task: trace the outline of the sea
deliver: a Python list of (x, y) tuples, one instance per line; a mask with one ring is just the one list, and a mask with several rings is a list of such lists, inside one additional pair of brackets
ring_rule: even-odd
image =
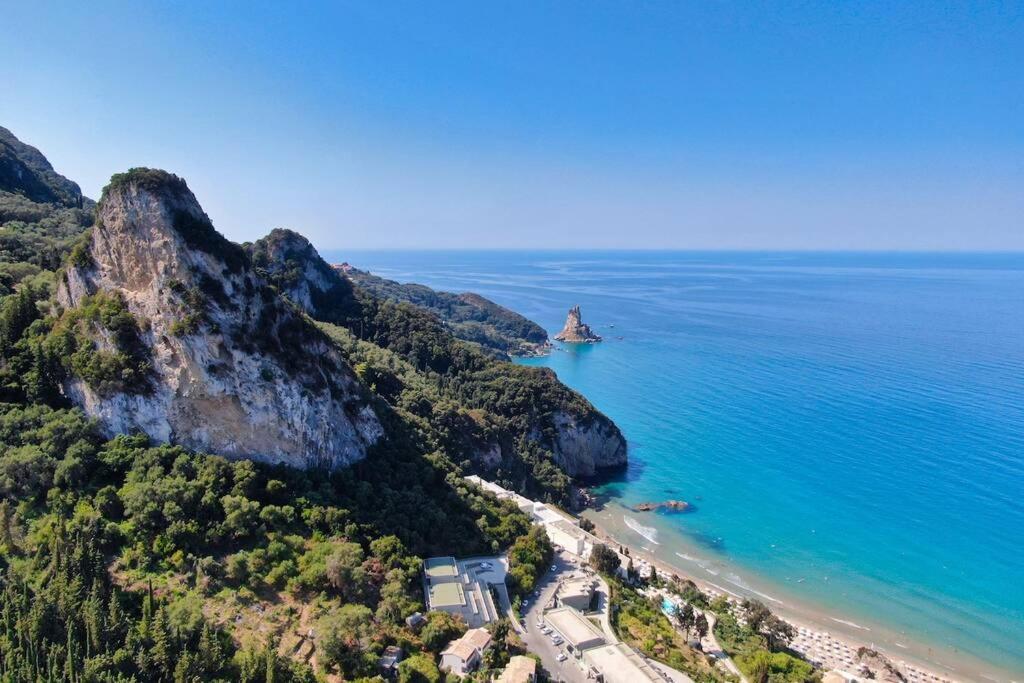
[[(1024, 680), (1024, 254), (564, 251), (362, 251), (324, 254), (388, 278), (446, 290), (477, 292), (536, 321), (555, 335), (573, 304), (604, 341), (593, 345), (558, 345), (548, 357), (517, 361), (550, 368), (620, 426), (629, 444), (629, 468), (596, 489), (605, 516), (640, 544), (712, 584), (756, 596), (774, 609), (813, 612), (818, 621), (899, 657), (901, 648), (957, 679)], [(632, 512), (632, 505), (682, 499), (693, 506), (690, 512)]]

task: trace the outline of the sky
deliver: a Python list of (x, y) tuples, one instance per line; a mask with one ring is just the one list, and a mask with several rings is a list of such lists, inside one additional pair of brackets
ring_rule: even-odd
[(217, 227), (234, 241), (254, 240), (277, 226), (305, 233), (320, 249), (409, 248), (511, 248), (1024, 250), (1024, 2), (686, 2), (566, 0), (542, 2), (120, 3), (4, 2), (0, 16), (0, 124), (43, 151), (57, 169), (95, 198), (111, 175), (134, 166), (161, 167), (184, 177)]

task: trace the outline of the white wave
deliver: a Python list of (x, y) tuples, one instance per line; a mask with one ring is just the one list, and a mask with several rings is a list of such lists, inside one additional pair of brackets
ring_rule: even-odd
[(676, 556), (688, 561), (692, 562), (705, 571), (713, 576), (718, 576), (719, 572), (710, 568), (705, 561), (699, 558), (688, 555), (688, 554), (676, 552)]
[(756, 590), (743, 581), (739, 576), (733, 573), (725, 575), (725, 580), (742, 589), (747, 592), (783, 606), (784, 602), (768, 594)]
[(625, 516), (624, 515), (623, 520), (626, 526), (643, 537), (650, 542), (656, 545), (660, 545), (657, 539), (657, 532), (654, 528), (644, 526), (631, 517)]
[(854, 622), (836, 618), (834, 617), (829, 617), (832, 621), (846, 625), (860, 630), (868, 631), (872, 630), (870, 628), (857, 624)]

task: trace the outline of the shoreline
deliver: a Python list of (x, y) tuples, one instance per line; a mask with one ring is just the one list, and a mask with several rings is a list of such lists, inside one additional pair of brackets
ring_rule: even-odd
[[(697, 573), (700, 568), (716, 577), (718, 572), (709, 569), (697, 558), (687, 554), (685, 544), (668, 542), (664, 545), (632, 517), (631, 509), (614, 503), (607, 503), (599, 507), (588, 507), (580, 514), (595, 524), (594, 535), (612, 544), (628, 547), (632, 556), (650, 563), (661, 573), (691, 580), (703, 591), (715, 595), (722, 594), (740, 599), (747, 597), (762, 600), (770, 609), (795, 627), (798, 637), (794, 639), (795, 649), (807, 648), (816, 653), (824, 653), (826, 665), (823, 670), (842, 667), (843, 661), (863, 645), (875, 649), (901, 668), (910, 682), (1003, 681), (1014, 683), (1023, 679), (965, 652), (948, 652), (915, 640), (908, 635), (891, 632), (881, 625), (861, 625), (839, 613), (813, 604), (810, 600), (782, 591), (784, 599), (770, 594), (776, 592), (776, 587), (764, 590), (759, 581), (712, 580)], [(686, 569), (687, 564), (694, 564), (694, 569)]]

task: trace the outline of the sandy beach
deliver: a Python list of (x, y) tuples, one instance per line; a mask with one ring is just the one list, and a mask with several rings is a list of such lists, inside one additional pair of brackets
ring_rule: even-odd
[(597, 510), (587, 510), (583, 516), (595, 523), (594, 533), (612, 545), (628, 547), (640, 567), (647, 562), (664, 575), (675, 575), (692, 580), (705, 592), (713, 596), (723, 595), (732, 599), (754, 598), (766, 603), (773, 611), (793, 625), (797, 634), (790, 646), (826, 670), (836, 670), (854, 673), (857, 650), (863, 646), (871, 647), (884, 655), (902, 670), (908, 681), (926, 683), (965, 681), (1018, 681), (1008, 672), (1003, 672), (964, 653), (947, 653), (916, 641), (906, 634), (892, 633), (875, 624), (865, 625), (814, 606), (773, 586), (769, 588), (746, 579), (742, 586), (718, 576), (723, 570), (716, 562), (716, 569), (709, 569), (706, 563), (684, 551), (689, 549), (673, 540), (659, 538), (657, 530), (644, 525), (645, 513), (636, 513), (615, 504), (608, 504)]

